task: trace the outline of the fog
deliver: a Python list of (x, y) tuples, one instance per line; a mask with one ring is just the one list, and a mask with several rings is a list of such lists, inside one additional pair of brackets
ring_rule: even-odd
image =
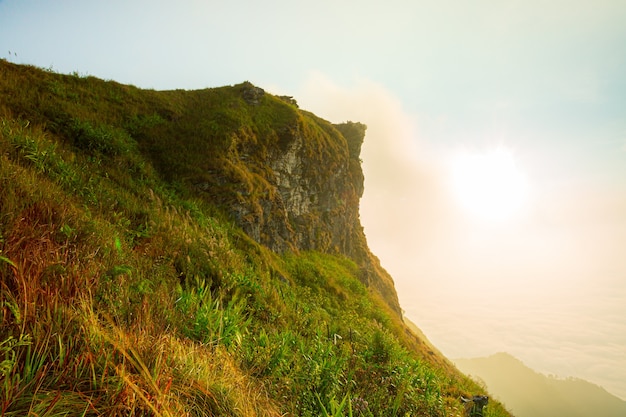
[[(335, 122), (350, 120), (364, 122), (368, 127), (362, 155), (365, 178), (365, 193), (361, 202), (361, 217), (370, 247), (394, 278), (403, 310), (443, 353), (452, 358), (484, 356), (503, 351), (518, 357), (535, 370), (549, 374), (579, 377), (601, 385), (615, 395), (626, 398), (626, 266), (622, 253), (626, 243), (626, 200), (623, 190), (606, 181), (595, 181), (575, 170), (568, 172), (565, 167), (572, 161), (553, 160), (554, 166), (546, 168), (542, 162), (552, 160), (549, 147), (518, 147), (519, 161), (529, 177), (530, 200), (524, 212), (514, 219), (493, 224), (472, 218), (455, 202), (449, 188), (449, 174), (445, 166), (458, 147), (429, 142), (420, 125), (420, 115), (409, 114), (385, 88), (363, 78), (345, 88), (318, 72), (312, 72), (297, 95), (301, 106)], [(469, 141), (462, 146), (478, 146)], [(508, 145), (502, 139), (497, 145)]]

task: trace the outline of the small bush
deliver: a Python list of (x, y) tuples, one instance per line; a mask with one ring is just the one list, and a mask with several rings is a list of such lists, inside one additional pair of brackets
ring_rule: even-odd
[(120, 155), (131, 152), (136, 150), (136, 143), (125, 130), (105, 125), (94, 125), (88, 121), (80, 120), (74, 120), (70, 126), (71, 133), (74, 145), (83, 150), (93, 153), (97, 153), (111, 157)]

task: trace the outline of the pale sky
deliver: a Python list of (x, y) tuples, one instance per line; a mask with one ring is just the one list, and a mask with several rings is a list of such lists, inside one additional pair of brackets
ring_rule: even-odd
[[(0, 0), (0, 56), (13, 62), (31, 64), (65, 73), (77, 72), (151, 89), (194, 89), (234, 84), (248, 80), (274, 93), (293, 95), (302, 107), (334, 122), (357, 120), (369, 125), (362, 156), (367, 181), (360, 213), (370, 246), (394, 277), (403, 309), (442, 352), (452, 358), (482, 356), (505, 350), (540, 372), (587, 378), (626, 400), (626, 4), (623, 0), (513, 1), (281, 1), (15, 0)], [(523, 199), (504, 171), (487, 171), (485, 179), (464, 183), (465, 190), (496, 177), (520, 202), (506, 217), (493, 214), (480, 196), (477, 209), (470, 209), (454, 187), (451, 173), (459, 167), (459, 156), (489, 168), (488, 156), (500, 151), (507, 155), (507, 167), (526, 183)], [(473, 178), (475, 169), (470, 166), (460, 178)]]

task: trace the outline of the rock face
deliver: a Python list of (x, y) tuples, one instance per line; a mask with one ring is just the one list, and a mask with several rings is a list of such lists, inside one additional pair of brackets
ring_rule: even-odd
[[(280, 252), (291, 247), (301, 250), (313, 249), (350, 255), (354, 254), (353, 235), (360, 230), (358, 203), (363, 191), (363, 176), (358, 160), (352, 160), (345, 148), (336, 150), (334, 155), (329, 155), (322, 149), (309, 149), (306, 136), (297, 126), (284, 135), (284, 146), (274, 151), (266, 163), (271, 169), (268, 180), (277, 190), (273, 211), (277, 210), (283, 213), (275, 219), (272, 214), (264, 221), (265, 229), (260, 242)], [(286, 235), (276, 237), (272, 231), (287, 231)], [(335, 136), (335, 140), (341, 141), (342, 137)]]
[[(354, 260), (361, 269), (363, 282), (376, 288), (396, 311), (400, 311), (392, 280), (369, 251), (359, 217), (359, 202), (364, 190), (364, 179), (359, 157), (366, 130), (365, 124), (353, 122), (333, 124), (299, 108), (292, 98), (276, 97), (247, 82), (231, 87), (191, 92), (188, 107), (177, 109), (171, 123), (162, 124), (159, 134), (176, 140), (178, 155), (170, 157), (171, 150), (157, 147), (150, 143), (150, 138), (155, 132), (146, 131), (142, 137), (156, 164), (165, 176), (188, 183), (204, 198), (228, 213), (251, 238), (277, 252), (311, 250), (344, 255)], [(188, 161), (183, 167), (180, 154)]]
[[(239, 184), (238, 189), (226, 191), (231, 197), (225, 205), (240, 227), (253, 239), (279, 253), (286, 251), (315, 250), (346, 255), (356, 261), (361, 268), (361, 279), (365, 284), (376, 287), (396, 312), (400, 310), (392, 280), (369, 250), (359, 217), (359, 202), (364, 190), (364, 179), (360, 158), (361, 146), (365, 138), (366, 126), (356, 122), (332, 124), (309, 113), (299, 110), (295, 104), (265, 93), (259, 88), (245, 82), (238, 90), (247, 107), (240, 110), (255, 113), (271, 104), (277, 106), (273, 112), (283, 112), (289, 106), (290, 116), (272, 124), (270, 130), (253, 129), (253, 134), (240, 131), (231, 136), (224, 166), (234, 167), (230, 177), (218, 181), (224, 184)], [(207, 194), (215, 194), (215, 187), (209, 186), (204, 188)]]
[[(227, 126), (225, 145), (211, 155), (215, 168), (208, 169), (195, 183), (196, 188), (203, 191), (208, 198), (220, 195), (222, 208), (230, 212), (240, 227), (253, 239), (279, 253), (289, 250), (316, 250), (353, 256), (357, 251), (355, 241), (363, 239), (359, 218), (359, 200), (363, 192), (363, 176), (359, 159), (360, 148), (364, 138), (366, 126), (350, 122), (334, 125), (309, 113), (303, 112), (281, 98), (270, 97), (261, 88), (245, 83), (234, 88), (246, 104), (235, 109), (237, 114), (251, 116), (247, 124)], [(253, 116), (261, 111), (268, 111), (271, 118), (279, 111), (289, 116), (266, 125), (263, 130)]]
[(249, 83), (243, 83), (240, 89), (241, 94), (244, 99), (248, 104), (255, 105), (259, 105), (262, 97), (264, 96), (265, 92), (262, 88), (253, 85)]

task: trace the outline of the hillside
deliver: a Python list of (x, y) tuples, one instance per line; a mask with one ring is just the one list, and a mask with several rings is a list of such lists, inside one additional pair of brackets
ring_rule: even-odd
[[(482, 390), (404, 325), (392, 280), (368, 248), (358, 216), (358, 202), (364, 188), (359, 156), (366, 126), (351, 122), (332, 124), (298, 108), (293, 98), (273, 96), (250, 84), (192, 91), (152, 91), (89, 77), (62, 74), (0, 61), (0, 354), (0, 415), (163, 416), (307, 416), (328, 415), (399, 416), (461, 416), (460, 395), (483, 394)], [(490, 416), (510, 415), (495, 401), (485, 409)]]
[(626, 416), (626, 402), (612, 395), (602, 388), (596, 385), (580, 379), (560, 379), (543, 375), (534, 371), (512, 356), (505, 353), (500, 353), (484, 358), (458, 359), (454, 361), (463, 372), (481, 379), (487, 386), (490, 392), (503, 402), (519, 417), (583, 417), (587, 416), (610, 417)]

